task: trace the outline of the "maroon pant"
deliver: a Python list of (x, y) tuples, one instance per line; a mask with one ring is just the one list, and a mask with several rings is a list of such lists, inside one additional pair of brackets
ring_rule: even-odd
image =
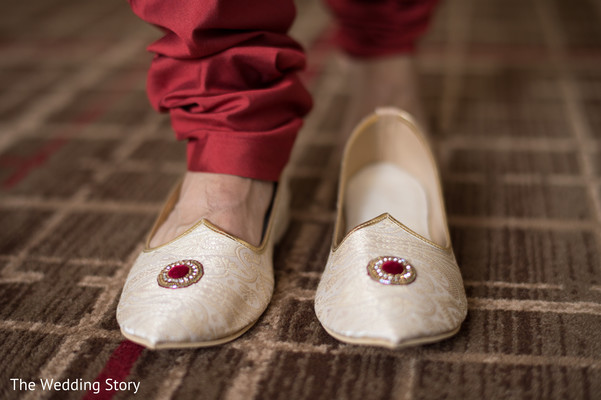
[[(148, 48), (155, 54), (148, 76), (148, 92), (151, 102), (156, 109), (169, 112), (177, 138), (187, 140), (188, 170), (214, 172), (275, 181), (286, 164), (303, 117), (311, 109), (312, 99), (296, 74), (306, 65), (303, 49), (286, 34), (295, 16), (293, 0), (129, 0), (134, 12), (144, 20), (161, 28), (166, 34)], [(415, 40), (425, 31), (437, 0), (326, 0), (341, 23), (337, 41), (346, 52), (357, 57), (373, 57), (414, 51)]]

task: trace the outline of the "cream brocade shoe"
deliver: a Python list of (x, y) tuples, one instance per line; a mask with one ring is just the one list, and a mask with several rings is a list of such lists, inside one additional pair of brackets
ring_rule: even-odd
[(158, 228), (165, 220), (177, 202), (180, 186), (176, 188), (168, 200), (146, 242), (146, 247), (136, 260), (127, 278), (117, 309), (117, 319), (123, 335), (132, 341), (153, 349), (199, 347), (218, 345), (235, 339), (252, 327), (267, 307), (271, 299), (274, 285), (272, 256), (274, 244), (285, 232), (288, 216), (288, 194), (287, 183), (282, 179), (278, 186), (271, 208), (267, 225), (261, 244), (256, 247), (223, 231), (204, 219), (172, 241), (154, 248), (149, 248), (150, 240)]
[(382, 108), (362, 121), (352, 134), (345, 148), (340, 175), (338, 203), (333, 245), (316, 293), (315, 306), (317, 317), (328, 333), (343, 342), (396, 348), (437, 341), (456, 334), (467, 313), (467, 302), (460, 271), (453, 253), (447, 226), (438, 174), (433, 156), (424, 137), (411, 117), (398, 109)]

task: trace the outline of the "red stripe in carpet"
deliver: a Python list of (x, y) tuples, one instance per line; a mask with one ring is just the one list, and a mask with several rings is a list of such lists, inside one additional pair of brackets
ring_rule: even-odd
[(96, 378), (94, 382), (99, 382), (100, 387), (100, 391), (97, 395), (92, 391), (88, 391), (82, 399), (107, 400), (111, 399), (119, 392), (114, 390), (107, 390), (106, 380), (108, 379), (112, 382), (114, 380), (118, 382), (124, 382), (129, 375), (131, 369), (143, 351), (144, 347), (127, 340), (123, 340), (111, 355), (104, 368)]
[(122, 90), (102, 98), (89, 108), (83, 111), (73, 119), (72, 123), (74, 124), (70, 131), (52, 138), (32, 155), (28, 157), (24, 157), (21, 162), (16, 165), (16, 171), (2, 182), (1, 188), (5, 190), (11, 189), (24, 179), (34, 170), (45, 164), (50, 157), (57, 152), (77, 133), (103, 116), (116, 101), (121, 97), (127, 94), (137, 83), (138, 72), (137, 70), (126, 75), (119, 80), (116, 86)]
[(58, 151), (67, 141), (67, 138), (58, 137), (49, 141), (43, 146), (32, 156), (20, 162), (17, 170), (2, 183), (3, 189), (9, 189), (13, 187), (27, 176), (33, 170), (44, 164), (48, 158)]

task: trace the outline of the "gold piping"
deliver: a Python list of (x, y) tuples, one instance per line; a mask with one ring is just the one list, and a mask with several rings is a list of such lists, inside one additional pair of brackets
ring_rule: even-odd
[(164, 207), (159, 214), (147, 238), (143, 252), (148, 253), (167, 246), (189, 234), (203, 225), (216, 233), (220, 234), (246, 247), (255, 253), (260, 255), (264, 252), (271, 237), (275, 219), (280, 211), (283, 193), (287, 184), (284, 173), (283, 173), (276, 191), (267, 228), (260, 245), (256, 246), (225, 231), (205, 218), (203, 218), (191, 227), (171, 240), (165, 243), (155, 247), (150, 247), (150, 241), (160, 226), (172, 210), (176, 203), (181, 189), (182, 178), (176, 185), (169, 196)]
[(377, 224), (383, 220), (387, 219), (399, 226), (403, 230), (407, 233), (424, 242), (434, 247), (449, 253), (452, 248), (451, 244), (444, 247), (415, 232), (389, 214), (390, 213), (384, 213), (378, 216), (355, 227), (350, 231), (341, 239), (339, 243), (334, 245), (332, 248), (332, 253), (335, 253), (338, 248), (345, 242), (350, 235), (364, 228)]
[(446, 215), (445, 206), (440, 179), (440, 175), (438, 170), (436, 160), (430, 148), (428, 141), (423, 134), (418, 124), (411, 115), (401, 110), (395, 109), (394, 115), (411, 130), (411, 131), (421, 143), (434, 168), (435, 179), (438, 192), (439, 203), (442, 207), (444, 222), (444, 230), (446, 246), (442, 246), (415, 232), (407, 227), (388, 213), (385, 213), (371, 220), (365, 222), (355, 227), (345, 234), (342, 239), (338, 242), (339, 232), (341, 228), (342, 210), (344, 202), (343, 200), (346, 181), (344, 175), (348, 161), (347, 155), (357, 138), (364, 132), (366, 128), (375, 123), (382, 116), (376, 112), (364, 118), (353, 131), (346, 145), (343, 153), (339, 179), (336, 218), (332, 243), (332, 252), (333, 254), (349, 236), (350, 234), (368, 226), (374, 225), (382, 220), (387, 218), (411, 235), (435, 247), (444, 251), (449, 252), (452, 248)]

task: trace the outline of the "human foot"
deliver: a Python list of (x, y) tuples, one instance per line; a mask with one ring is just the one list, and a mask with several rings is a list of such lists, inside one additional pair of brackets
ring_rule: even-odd
[[(159, 228), (150, 241), (150, 248), (142, 251), (133, 264), (124, 285), (116, 314), (121, 331), (127, 339), (152, 349), (167, 348), (189, 348), (213, 346), (232, 341), (252, 327), (266, 308), (272, 296), (274, 283), (273, 268), (273, 247), (286, 222), (285, 182), (278, 186), (278, 195), (274, 197), (268, 228), (261, 239), (265, 214), (270, 205), (273, 189), (272, 183), (224, 175), (188, 172), (176, 193), (170, 197), (159, 220)], [(223, 230), (254, 245), (262, 244), (260, 248), (251, 247), (239, 240), (232, 240), (225, 234), (199, 222), (204, 217)]]
[(165, 221), (158, 229), (150, 241), (150, 247), (155, 247), (168, 242), (183, 233), (204, 218), (228, 233), (256, 246), (260, 244), (265, 216), (273, 194), (273, 183), (230, 175), (188, 171), (184, 177), (178, 201)]

